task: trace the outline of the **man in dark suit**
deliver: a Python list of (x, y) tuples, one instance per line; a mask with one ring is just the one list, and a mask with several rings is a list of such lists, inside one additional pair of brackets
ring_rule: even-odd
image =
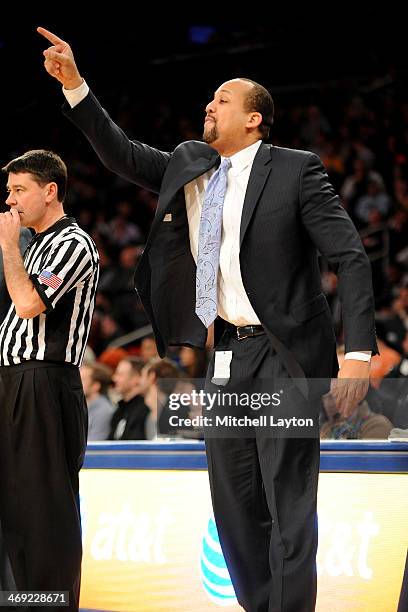
[[(64, 85), (65, 113), (84, 133), (105, 165), (119, 175), (159, 194), (158, 207), (141, 262), (136, 272), (136, 286), (153, 327), (160, 356), (164, 356), (169, 345), (205, 346), (208, 328), (215, 318), (216, 365), (212, 359), (207, 378), (207, 388), (216, 389), (220, 377), (228, 389), (238, 381), (251, 390), (259, 378), (289, 377), (299, 380), (336, 376), (337, 370), (335, 339), (328, 305), (321, 290), (318, 251), (337, 269), (343, 311), (347, 357), (332, 390), (339, 410), (348, 415), (367, 390), (371, 352), (377, 352), (370, 267), (358, 234), (335, 194), (317, 155), (264, 144), (273, 120), (273, 100), (263, 86), (246, 79), (233, 79), (221, 85), (206, 108), (203, 142), (191, 141), (180, 144), (171, 154), (128, 139), (99, 104), (80, 75), (69, 44), (40, 27), (39, 32), (53, 44), (44, 52), (46, 70)], [(307, 612), (314, 610), (316, 594), (315, 556), (317, 547), (316, 504), (320, 441), (316, 438), (274, 438), (253, 433), (252, 437), (206, 438), (206, 446), (213, 506), (221, 543), (238, 600), (250, 612)]]

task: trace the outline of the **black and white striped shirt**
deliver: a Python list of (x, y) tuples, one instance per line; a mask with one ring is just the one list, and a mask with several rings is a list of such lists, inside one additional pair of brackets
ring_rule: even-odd
[(34, 360), (71, 363), (77, 366), (81, 364), (90, 328), (94, 305), (99, 272), (99, 259), (97, 250), (93, 241), (77, 224), (74, 218), (64, 217), (46, 230), (34, 236), (24, 255), (24, 265), (33, 284), (47, 308), (45, 312), (31, 319), (23, 319), (17, 316), (14, 303), (10, 308), (0, 328), (0, 365), (5, 366), (15, 365), (25, 361)]

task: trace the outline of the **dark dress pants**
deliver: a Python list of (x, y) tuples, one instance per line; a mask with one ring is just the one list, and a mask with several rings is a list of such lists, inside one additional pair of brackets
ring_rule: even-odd
[(78, 368), (72, 366), (34, 362), (27, 362), (21, 365), (0, 368), (0, 516), (5, 548), (10, 561), (17, 590), (54, 591), (69, 591), (70, 607), (54, 607), (53, 609), (78, 611), (82, 551), (80, 521), (78, 506), (78, 474), (83, 461), (86, 444), (87, 412)]
[[(315, 608), (316, 592), (317, 513), (316, 509), (320, 451), (319, 438), (272, 438), (259, 428), (254, 428), (252, 435), (218, 438), (210, 429), (205, 432), (210, 484), (215, 519), (222, 549), (239, 603), (247, 612), (312, 612)], [(206, 383), (206, 392), (231, 391), (238, 380), (241, 389), (256, 390), (258, 379), (280, 379), (288, 377), (265, 334), (238, 340), (227, 330), (215, 350), (233, 350), (229, 383), (222, 387), (213, 384), (214, 357), (210, 363)]]

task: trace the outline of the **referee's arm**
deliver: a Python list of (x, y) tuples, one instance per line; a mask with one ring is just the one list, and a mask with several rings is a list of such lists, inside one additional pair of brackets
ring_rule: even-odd
[(18, 211), (11, 210), (7, 213), (3, 213), (0, 217), (0, 245), (3, 255), (3, 263), (6, 285), (11, 299), (15, 307), (17, 316), (24, 319), (30, 319), (37, 316), (46, 310), (46, 306), (39, 295), (29, 277), (24, 265), (19, 246), (20, 228), (21, 227)]
[(10, 296), (15, 307), (17, 316), (23, 319), (30, 319), (37, 316), (46, 310), (46, 306), (37, 292), (24, 267), (24, 263), (18, 245), (3, 250), (3, 260), (6, 284)]

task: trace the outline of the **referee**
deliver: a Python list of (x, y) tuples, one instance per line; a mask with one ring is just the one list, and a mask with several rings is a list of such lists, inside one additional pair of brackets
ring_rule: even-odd
[[(4, 545), (1, 526), (1, 520), (0, 522), (0, 590), (15, 590), (15, 586), (6, 550)], [(2, 252), (0, 248), (0, 326), (9, 309), (11, 301), (7, 291), (4, 275)], [(20, 232), (19, 247), (22, 254), (24, 253), (32, 237), (31, 231), (27, 228), (22, 227)]]
[[(2, 170), (8, 174), (6, 203), (11, 210), (0, 215), (0, 239), (6, 283), (12, 302), (0, 329), (0, 518), (4, 540), (18, 591), (69, 591), (70, 605), (63, 610), (78, 610), (82, 548), (78, 502), (78, 474), (82, 464), (86, 445), (87, 411), (78, 367), (84, 354), (93, 312), (98, 275), (98, 253), (92, 240), (63, 209), (67, 177), (66, 166), (59, 156), (49, 151), (35, 149), (9, 162)], [(33, 228), (35, 233), (25, 253), (24, 262), (19, 249), (20, 226)]]

